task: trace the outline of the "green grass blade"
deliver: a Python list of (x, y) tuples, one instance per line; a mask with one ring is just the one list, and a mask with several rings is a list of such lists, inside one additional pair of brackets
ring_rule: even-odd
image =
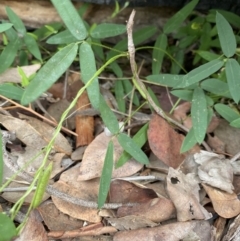
[(201, 144), (205, 137), (206, 132), (208, 124), (208, 118), (207, 103), (204, 91), (199, 87), (198, 87), (194, 89), (192, 103), (191, 109), (191, 113), (193, 128), (195, 137), (198, 143)]
[(216, 16), (216, 22), (218, 33), (219, 38), (221, 46), (223, 52), (226, 57), (231, 57), (235, 54), (237, 46), (236, 41), (235, 35), (234, 34), (232, 28), (225, 18), (219, 13), (217, 11)]
[(87, 36), (87, 31), (86, 29), (83, 21), (79, 15), (77, 11), (73, 5), (70, 0), (58, 1), (60, 0), (51, 0), (51, 1), (62, 19), (68, 29), (71, 33), (76, 39), (81, 40), (85, 39)]
[(46, 64), (42, 67), (34, 78), (27, 87), (24, 92), (21, 102), (24, 106), (35, 100), (44, 92), (51, 87), (53, 83), (57, 81), (60, 76), (65, 72), (72, 63), (74, 60), (77, 54), (78, 45), (73, 43), (65, 47), (59, 51), (48, 60)]
[(118, 140), (120, 144), (126, 152), (127, 152), (137, 161), (143, 164), (148, 164), (149, 162), (148, 157), (146, 155), (136, 143), (129, 137), (125, 134), (124, 133), (120, 133), (118, 136)]
[(93, 38), (100, 39), (108, 38), (109, 37), (113, 37), (122, 34), (126, 32), (126, 25), (117, 24), (109, 23), (103, 23), (98, 25), (93, 29), (90, 34)]
[[(86, 84), (93, 76), (96, 72), (96, 68), (95, 57), (92, 49), (90, 44), (86, 42), (82, 43), (79, 49), (79, 58), (81, 73), (82, 81)], [(99, 85), (98, 78), (95, 78), (92, 82), (90, 86), (87, 88), (88, 96), (92, 105), (94, 109), (99, 109), (99, 99), (100, 89)]]
[(15, 29), (23, 36), (26, 34), (26, 29), (22, 21), (15, 13), (11, 8), (7, 7), (6, 6), (6, 11), (9, 19), (11, 23), (12, 23)]
[(240, 99), (240, 67), (238, 62), (234, 59), (228, 59), (225, 66), (226, 73), (227, 79), (228, 84), (230, 92), (235, 103), (238, 103)]
[(198, 0), (193, 0), (184, 7), (179, 11), (172, 17), (170, 18), (164, 26), (163, 31), (166, 34), (168, 34), (178, 29), (182, 24), (186, 18), (190, 15), (197, 4), (198, 2)]
[(159, 74), (161, 70), (162, 66), (162, 64), (165, 53), (168, 43), (167, 36), (164, 34), (160, 34), (157, 39), (154, 46), (155, 48), (153, 50), (153, 54), (152, 59), (153, 57), (152, 66), (152, 74)]
[(220, 103), (214, 106), (215, 110), (225, 119), (229, 122), (231, 122), (239, 118), (240, 118), (240, 115), (238, 113), (228, 106)]
[(98, 208), (101, 208), (104, 204), (106, 200), (110, 186), (113, 167), (113, 144), (112, 139), (108, 144), (108, 146), (104, 162), (104, 164), (101, 177), (100, 180), (100, 184), (98, 198)]
[[(146, 143), (147, 139), (147, 132), (149, 125), (147, 122), (135, 135), (134, 134), (133, 140), (140, 148)], [(116, 164), (116, 168), (118, 168), (124, 165), (131, 157), (131, 156), (128, 152), (124, 151), (123, 152), (120, 157), (117, 163)]]

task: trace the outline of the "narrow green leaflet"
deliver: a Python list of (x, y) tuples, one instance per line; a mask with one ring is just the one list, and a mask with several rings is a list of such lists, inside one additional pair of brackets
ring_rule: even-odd
[(202, 80), (209, 76), (217, 71), (223, 66), (224, 62), (220, 60), (213, 60), (209, 62), (198, 67), (194, 69), (184, 76), (181, 84), (176, 87), (179, 87), (184, 88), (189, 86)]
[(27, 34), (25, 34), (24, 39), (25, 45), (26, 43), (27, 48), (32, 55), (39, 60), (42, 61), (41, 53), (39, 49), (39, 47), (36, 41), (31, 35)]
[[(3, 154), (3, 149), (4, 148), (0, 148), (0, 186), (2, 185), (3, 179), (3, 166), (4, 168), (3, 160), (3, 156), (4, 152)], [(0, 130), (0, 145), (1, 147), (3, 146), (2, 133)]]
[(153, 57), (152, 66), (152, 74), (159, 74), (161, 70), (163, 60), (167, 46), (168, 42), (167, 37), (165, 34), (160, 34), (157, 39), (155, 43), (153, 51), (153, 54), (152, 59)]
[(0, 95), (2, 95), (10, 99), (17, 100), (21, 100), (22, 96), (24, 92), (24, 90), (19, 87), (13, 85), (9, 83), (4, 83), (6, 84), (1, 84), (0, 87)]
[(175, 54), (174, 59), (175, 61), (172, 60), (172, 63), (170, 73), (173, 74), (177, 74), (175, 75), (179, 74), (180, 71), (183, 65), (184, 60), (185, 56), (185, 54), (184, 50), (179, 49)]
[(237, 46), (236, 41), (235, 35), (234, 34), (232, 28), (225, 18), (219, 13), (217, 11), (216, 16), (216, 22), (218, 33), (219, 38), (221, 46), (223, 52), (226, 57), (231, 57), (235, 54)]
[(199, 87), (198, 87), (194, 89), (192, 103), (191, 110), (191, 114), (193, 126), (194, 134), (196, 139), (199, 144), (201, 144), (205, 137), (206, 132), (208, 124), (208, 118), (207, 103), (205, 95), (203, 90)]
[(181, 153), (183, 153), (189, 150), (196, 144), (197, 144), (197, 140), (196, 140), (193, 128), (191, 128), (184, 139), (184, 140), (181, 147), (180, 152)]
[(240, 128), (240, 118), (239, 118), (235, 120), (230, 123), (230, 126), (237, 128)]
[(175, 90), (171, 91), (171, 95), (172, 94), (176, 96), (181, 99), (188, 101), (191, 101), (193, 96), (193, 92), (192, 90), (188, 90), (184, 89), (182, 90)]
[(182, 81), (184, 76), (183, 75), (167, 74), (159, 74), (155, 75), (150, 75), (146, 77), (147, 80), (153, 83), (154, 83), (165, 86), (171, 87), (175, 87), (179, 85)]
[(98, 208), (101, 208), (104, 204), (106, 200), (110, 186), (112, 173), (113, 167), (113, 144), (112, 139), (108, 144), (108, 146), (104, 162), (104, 165), (102, 170), (102, 174), (100, 180), (100, 184), (98, 196)]
[(66, 26), (73, 36), (79, 40), (82, 40), (86, 38), (87, 36), (87, 31), (86, 29), (83, 21), (79, 15), (77, 11), (73, 5), (70, 0), (58, 1), (60, 0), (51, 0), (51, 1), (58, 12), (59, 14)]
[[(93, 77), (97, 70), (96, 69), (95, 57), (92, 49), (90, 44), (86, 42), (82, 43), (79, 49), (79, 57), (81, 73), (82, 80), (85, 84)], [(99, 98), (100, 90), (99, 85), (98, 78), (95, 78), (87, 89), (89, 99), (94, 109), (99, 109)]]
[(163, 31), (166, 34), (168, 34), (174, 31), (180, 27), (186, 18), (190, 15), (197, 4), (198, 2), (198, 0), (193, 0), (184, 7), (179, 11), (172, 17), (170, 18), (164, 26)]
[(3, 241), (9, 241), (13, 239), (13, 238), (17, 236), (17, 231), (15, 227), (14, 223), (6, 214), (1, 212), (0, 215), (0, 233), (1, 235), (0, 240)]
[(105, 38), (117, 36), (126, 32), (126, 25), (117, 24), (109, 23), (103, 23), (98, 25), (94, 28), (90, 34), (93, 37), (97, 39), (103, 39)]
[(59, 33), (58, 33), (55, 35), (50, 37), (46, 42), (49, 44), (69, 44), (77, 41), (77, 40), (71, 33), (68, 29), (63, 31)]
[(220, 55), (207, 51), (201, 50), (197, 50), (196, 53), (204, 59), (208, 61), (210, 61), (220, 58)]
[(73, 43), (65, 47), (59, 51), (48, 60), (46, 64), (42, 67), (34, 78), (27, 87), (24, 92), (21, 102), (24, 106), (35, 100), (44, 92), (51, 87), (53, 83), (57, 81), (61, 76), (68, 68), (72, 63), (77, 55), (78, 45)]
[[(132, 82), (128, 80), (124, 80), (123, 83), (124, 89), (127, 96), (128, 94), (129, 99), (130, 97), (130, 95), (133, 89), (133, 87)], [(136, 91), (134, 92), (133, 101), (134, 105), (138, 106), (140, 105), (140, 101)]]
[(228, 59), (225, 66), (226, 73), (227, 79), (228, 84), (230, 92), (234, 101), (237, 103), (239, 102), (240, 98), (240, 67), (238, 62), (234, 59)]
[[(149, 124), (147, 123), (134, 135), (133, 140), (140, 148), (146, 143), (147, 139), (147, 131)], [(131, 156), (128, 152), (124, 151), (121, 155), (117, 163), (116, 164), (116, 168), (118, 168), (124, 165), (131, 157)]]
[(7, 38), (10, 42), (14, 42), (17, 38), (19, 38), (18, 34), (14, 28), (9, 28), (9, 29), (5, 31), (5, 33), (7, 37)]
[(9, 42), (9, 43), (4, 49), (1, 53), (0, 58), (0, 73), (3, 73), (6, 69), (10, 67), (14, 60), (17, 55), (18, 49), (21, 43), (18, 37), (13, 41)]
[(126, 102), (124, 98), (125, 93), (124, 95), (123, 81), (125, 80), (118, 80), (116, 81), (115, 82), (114, 87), (114, 91), (116, 98), (116, 99), (118, 106), (119, 111), (123, 112), (124, 114), (126, 110)]
[(0, 33), (1, 33), (11, 28), (13, 25), (12, 23), (3, 23), (1, 24), (0, 25)]
[(214, 107), (217, 112), (225, 119), (229, 122), (231, 122), (239, 118), (240, 118), (240, 116), (237, 112), (237, 111), (234, 110), (227, 105), (221, 104), (216, 104)]
[[(240, 16), (234, 13), (229, 11), (221, 10), (220, 9), (218, 10), (217, 11), (218, 13), (222, 14), (223, 17), (231, 24), (237, 28), (239, 28), (240, 24)], [(213, 10), (211, 11), (215, 11), (216, 14), (216, 11), (216, 10)]]
[(119, 124), (117, 119), (113, 112), (107, 104), (103, 96), (101, 94), (99, 98), (100, 100), (100, 104), (99, 108), (101, 116), (102, 119), (107, 128), (109, 129), (112, 134), (117, 134), (119, 131)]
[(136, 143), (129, 137), (125, 134), (124, 133), (120, 133), (118, 136), (118, 140), (120, 144), (126, 152), (130, 154), (135, 160), (143, 164), (148, 164), (149, 162), (148, 157), (146, 155)]
[(25, 35), (26, 31), (26, 29), (21, 19), (15, 14), (11, 8), (7, 7), (6, 6), (6, 10), (8, 17), (10, 21), (13, 25), (16, 30), (23, 36)]
[(219, 96), (223, 96), (228, 98), (232, 98), (231, 93), (230, 95), (228, 84), (218, 79), (212, 78), (208, 78), (210, 79), (207, 79), (202, 82), (201, 83), (201, 88), (207, 91), (217, 95)]

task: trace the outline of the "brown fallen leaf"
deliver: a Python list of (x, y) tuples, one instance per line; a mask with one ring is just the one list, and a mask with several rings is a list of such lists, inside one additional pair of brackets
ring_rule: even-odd
[(188, 222), (179, 222), (151, 228), (146, 228), (135, 230), (127, 231), (123, 231), (119, 232), (114, 235), (113, 241), (170, 241), (175, 241), (184, 240), (192, 236), (199, 238), (194, 240), (208, 241), (212, 241), (213, 237), (211, 227), (208, 221), (190, 221)]
[[(113, 140), (114, 148), (114, 164), (118, 160), (123, 151), (122, 147), (120, 145), (115, 137), (110, 137), (105, 134), (106, 133), (102, 133), (96, 137), (88, 146), (85, 151), (80, 168), (80, 173), (78, 177), (78, 181), (88, 180), (102, 176), (101, 175), (108, 144), (111, 139)], [(112, 178), (116, 178), (130, 176), (134, 174), (140, 170), (143, 166), (142, 164), (132, 159), (131, 159), (121, 167), (113, 170)]]
[[(178, 133), (161, 117), (159, 115), (155, 114), (150, 121), (149, 125), (148, 134), (148, 139), (150, 147), (154, 154), (162, 161), (167, 165), (171, 167), (176, 168), (181, 164), (188, 153), (180, 154), (180, 150), (184, 137), (184, 136)], [(193, 152), (196, 152), (200, 149), (198, 148)]]
[(202, 185), (210, 198), (212, 202), (214, 209), (219, 216), (226, 218), (231, 218), (237, 216), (240, 212), (240, 202), (236, 194), (234, 193), (231, 194), (218, 189), (217, 189), (205, 184), (202, 184)]
[(240, 236), (240, 215), (238, 215), (231, 224), (227, 233), (222, 240), (225, 241), (238, 241)]
[(156, 223), (162, 222), (170, 219), (176, 217), (176, 211), (175, 206), (174, 206), (172, 201), (168, 199), (164, 198), (155, 198), (153, 199), (148, 201), (132, 207), (120, 207), (117, 212), (118, 217), (121, 217), (131, 215), (140, 216), (152, 221)]
[(225, 231), (225, 227), (227, 222), (227, 219), (224, 218), (219, 216), (215, 221), (214, 224), (214, 226), (216, 230), (215, 237), (215, 241), (219, 241), (222, 240), (223, 235)]
[(178, 221), (186, 221), (194, 219), (208, 219), (213, 216), (200, 204), (199, 192), (200, 188), (199, 189), (198, 181), (195, 177), (195, 175), (190, 173), (186, 175), (170, 167), (169, 172), (167, 178), (167, 190), (170, 197), (176, 208)]

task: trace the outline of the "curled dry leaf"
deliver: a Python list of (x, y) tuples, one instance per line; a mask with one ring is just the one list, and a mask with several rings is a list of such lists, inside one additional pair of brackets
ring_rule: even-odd
[(199, 192), (200, 188), (199, 187), (198, 182), (195, 178), (195, 175), (189, 174), (185, 175), (179, 171), (175, 170), (170, 167), (169, 172), (167, 178), (167, 190), (169, 194), (170, 198), (173, 202), (176, 208), (177, 212), (177, 217), (178, 221), (186, 221), (194, 219), (208, 219), (213, 216), (200, 204)]
[(163, 118), (158, 115), (155, 114), (150, 121), (149, 125), (148, 134), (148, 139), (150, 147), (154, 154), (162, 161), (167, 165), (176, 168), (181, 164), (185, 157), (185, 154), (180, 154), (180, 150), (184, 136), (175, 132), (175, 131)]
[(231, 164), (229, 160), (221, 158), (219, 155), (205, 151), (202, 151), (199, 153), (194, 154), (195, 162), (201, 165), (198, 168), (198, 174), (201, 181), (213, 187), (217, 187), (218, 188), (229, 193), (233, 193), (233, 189), (234, 189), (232, 182), (233, 182), (233, 169)]
[(113, 241), (154, 241), (158, 240), (165, 241), (175, 241), (184, 240), (185, 238), (189, 238), (189, 233), (191, 233), (198, 237), (197, 241), (198, 240), (207, 241), (212, 241), (213, 237), (210, 225), (208, 221), (191, 221), (187, 222), (183, 222), (173, 223), (161, 226), (150, 228), (145, 228), (136, 230), (126, 231), (119, 232), (114, 235)]
[(215, 211), (222, 217), (227, 218), (231, 218), (238, 215), (240, 212), (240, 202), (236, 194), (235, 193), (231, 193), (231, 194), (218, 189), (212, 187), (205, 184), (202, 184), (204, 188), (211, 200)]
[[(120, 145), (115, 137), (109, 137), (104, 134), (106, 133), (102, 133), (96, 137), (86, 149), (83, 158), (82, 163), (80, 169), (80, 174), (78, 177), (78, 181), (85, 180), (89, 180), (101, 176), (103, 166), (108, 144), (111, 139), (113, 140), (114, 148), (114, 163), (116, 163), (120, 156), (123, 151), (122, 147)], [(116, 178), (129, 176), (134, 174), (140, 170), (143, 166), (142, 164), (132, 159), (131, 159), (121, 167), (117, 169), (113, 169), (112, 178)]]

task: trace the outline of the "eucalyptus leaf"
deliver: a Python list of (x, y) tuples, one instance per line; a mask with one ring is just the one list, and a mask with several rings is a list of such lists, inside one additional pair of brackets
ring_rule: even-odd
[(6, 11), (9, 19), (11, 23), (12, 23), (15, 29), (23, 36), (26, 34), (26, 29), (22, 21), (15, 13), (11, 8), (7, 7), (6, 6)]
[(181, 147), (180, 152), (183, 153), (189, 150), (197, 144), (197, 140), (196, 140), (193, 128), (191, 128), (184, 139), (184, 140)]
[(240, 118), (240, 114), (238, 113), (230, 107), (227, 105), (226, 105), (219, 103), (214, 106), (215, 110), (225, 119), (229, 122), (231, 122), (239, 118)]
[(226, 73), (227, 79), (228, 84), (230, 92), (235, 103), (238, 103), (240, 99), (240, 66), (238, 62), (234, 59), (228, 59), (225, 66)]
[[(93, 77), (97, 70), (96, 68), (95, 57), (92, 49), (90, 44), (86, 42), (83, 42), (80, 47), (79, 50), (79, 59), (80, 63), (81, 75), (82, 80), (85, 84)], [(88, 88), (87, 87), (88, 96), (92, 105), (94, 109), (99, 109), (99, 101), (100, 89), (99, 85), (98, 78), (94, 78)]]
[[(141, 127), (141, 129), (133, 136), (132, 140), (141, 148), (146, 142), (148, 137), (147, 136), (147, 132), (149, 125), (148, 123)], [(116, 164), (116, 168), (118, 168), (124, 165), (127, 161), (131, 159), (131, 155), (126, 151), (123, 151), (123, 152), (120, 157), (117, 163)]]
[(153, 57), (152, 66), (152, 73), (155, 74), (159, 74), (161, 70), (163, 60), (168, 43), (167, 36), (164, 34), (160, 34), (157, 39), (155, 43), (153, 51), (153, 54), (152, 59)]
[(68, 29), (75, 38), (79, 40), (84, 40), (87, 36), (87, 31), (86, 29), (83, 21), (79, 15), (77, 11), (70, 0), (58, 1), (60, 0), (51, 0), (51, 1), (62, 19)]
[(141, 149), (130, 137), (123, 133), (121, 133), (117, 136), (120, 144), (126, 152), (130, 154), (135, 160), (143, 164), (148, 164), (149, 162), (148, 158), (144, 152)]
[(97, 25), (90, 34), (93, 38), (99, 39), (103, 39), (105, 38), (117, 36), (126, 32), (126, 25), (119, 24), (107, 23), (104, 23)]
[(177, 86), (178, 87), (184, 88), (189, 86), (202, 80), (219, 70), (223, 65), (224, 63), (223, 61), (216, 59), (218, 60), (213, 60), (194, 69), (187, 74), (183, 77), (182, 83)]
[(25, 34), (24, 39), (25, 45), (26, 43), (27, 48), (32, 55), (39, 60), (42, 61), (41, 53), (39, 49), (39, 47), (36, 41), (31, 35), (27, 34)]
[(232, 28), (225, 18), (219, 13), (217, 11), (216, 16), (216, 22), (218, 33), (219, 38), (221, 46), (223, 52), (226, 57), (231, 57), (235, 54), (237, 46), (235, 36), (233, 32)]
[(198, 143), (201, 144), (205, 137), (206, 132), (207, 130), (208, 122), (208, 118), (207, 103), (205, 95), (203, 90), (199, 87), (198, 87), (194, 90), (193, 94), (191, 110), (191, 114), (193, 127), (195, 137)]
[(101, 208), (104, 204), (106, 200), (110, 186), (112, 173), (113, 167), (113, 143), (111, 139), (110, 142), (109, 141), (108, 146), (104, 162), (104, 165), (102, 170), (102, 174), (100, 180), (100, 184), (98, 198), (98, 208)]
[(190, 2), (175, 14), (167, 21), (163, 28), (163, 32), (166, 34), (168, 34), (178, 29), (182, 24), (186, 18), (190, 15), (197, 4), (198, 2), (198, 0), (194, 0)]
[(24, 106), (35, 100), (44, 92), (49, 89), (52, 85), (54, 83), (60, 78), (63, 73), (67, 70), (74, 60), (77, 54), (78, 45), (73, 43), (67, 46), (60, 50), (48, 60), (46, 64), (42, 67), (34, 78), (27, 87), (24, 92), (21, 102)]
[(1, 33), (11, 28), (13, 25), (12, 23), (3, 23), (1, 24), (0, 25), (0, 33)]

